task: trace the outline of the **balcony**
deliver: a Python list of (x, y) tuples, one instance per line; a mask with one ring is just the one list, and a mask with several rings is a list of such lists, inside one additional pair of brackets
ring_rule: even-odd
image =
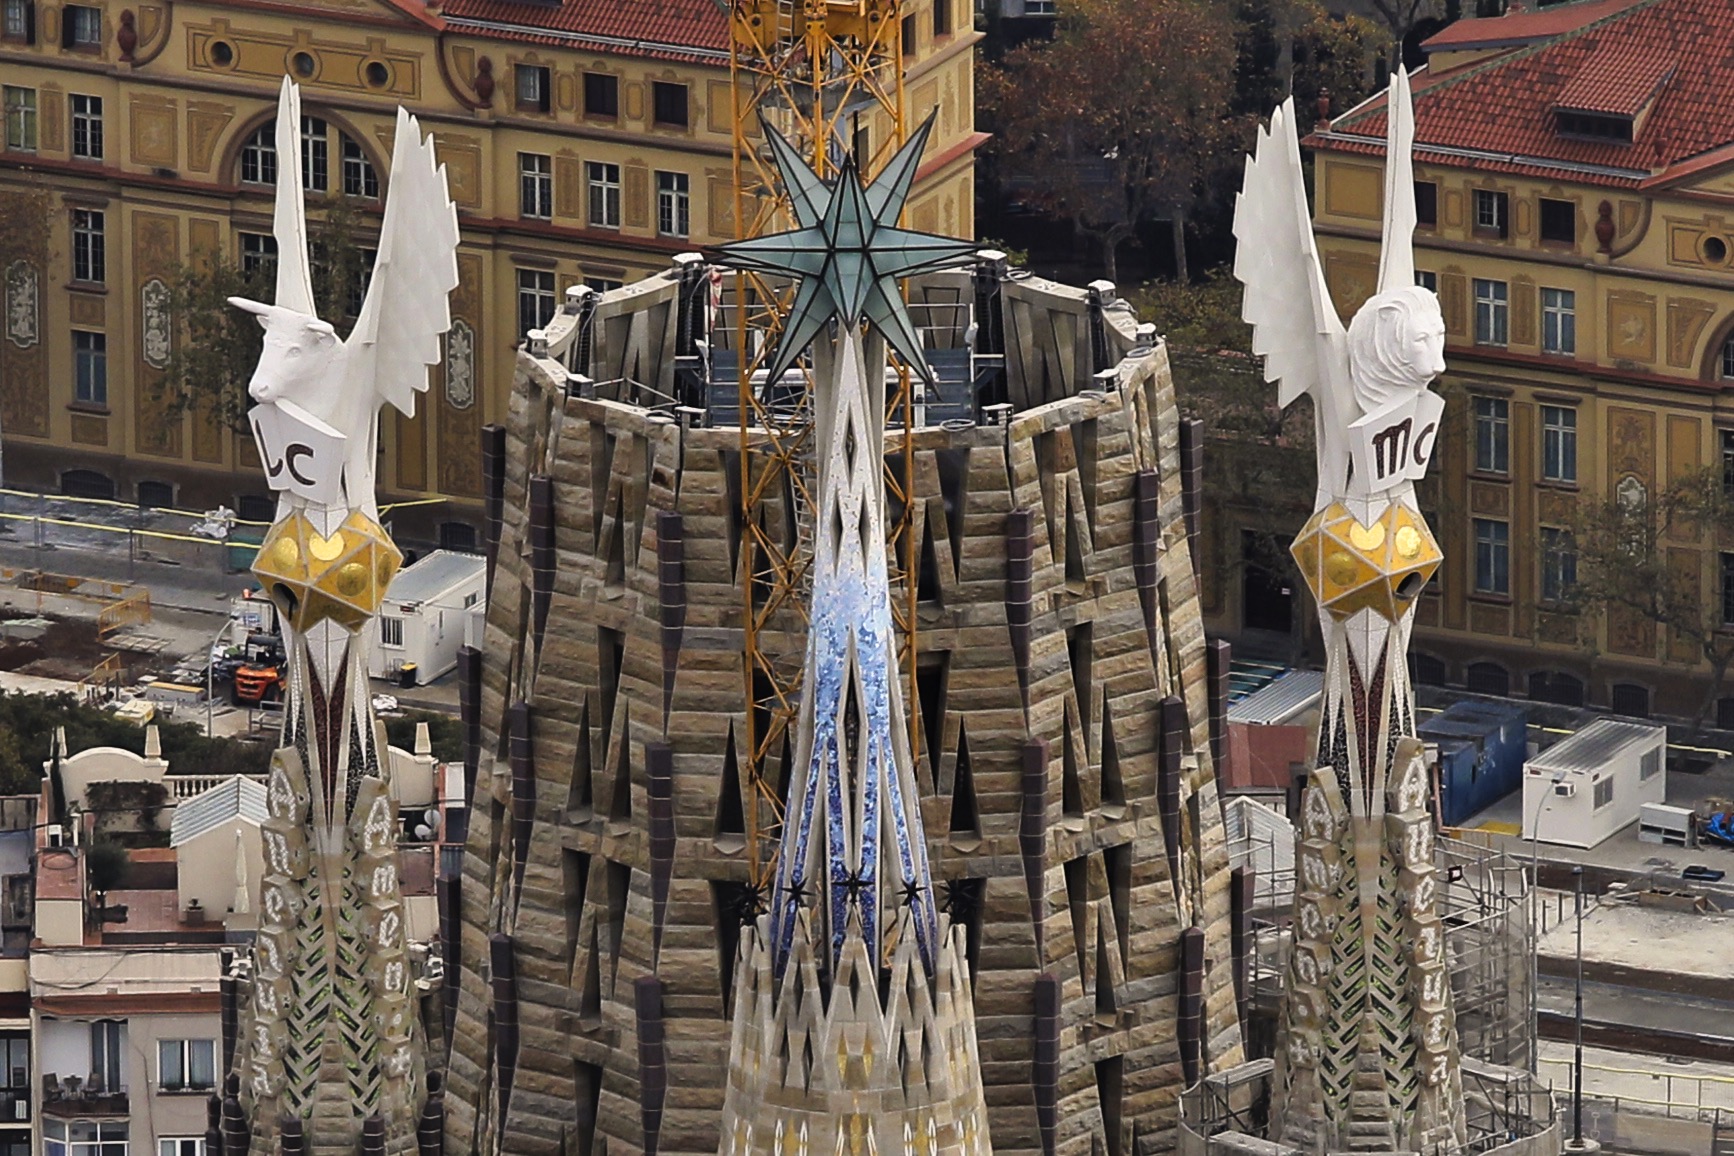
[(88, 1080), (73, 1076), (62, 1079), (50, 1073), (43, 1076), (43, 1115), (58, 1118), (89, 1118), (111, 1116), (129, 1116), (130, 1110), (128, 1091), (124, 1085), (107, 1089), (100, 1080)]

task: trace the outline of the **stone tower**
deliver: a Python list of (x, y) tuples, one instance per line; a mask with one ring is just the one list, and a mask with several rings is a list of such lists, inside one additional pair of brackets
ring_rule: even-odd
[[(1178, 1092), (1205, 1072), (1240, 1060), (1233, 925), (1237, 913), (1213, 772), (1227, 661), (1203, 636), (1188, 532), (1196, 511), (1196, 442), (1178, 417), (1164, 346), (1104, 284), (1078, 289), (1031, 277), (984, 252), (970, 269), (913, 276), (908, 294), (936, 380), (916, 416), (914, 486), (919, 624), (914, 775), (937, 911), (961, 930), (991, 1144), (997, 1153), (1157, 1152), (1174, 1144)], [(711, 325), (710, 268), (694, 257), (663, 274), (598, 295), (581, 289), (520, 357), (508, 427), (491, 431), (487, 459), (493, 576), (485, 648), (460, 664), (475, 789), (462, 880), (448, 880), (448, 975), (456, 986), (446, 1104), (448, 1150), (517, 1156), (720, 1151), (742, 948), (766, 903), (749, 888), (742, 616), (748, 583), (740, 537), (749, 516), (793, 553), (805, 540), (795, 495), (776, 489), (743, 511), (730, 327)], [(798, 607), (778, 609), (760, 640), (780, 663), (805, 664), (810, 635)], [(800, 764), (792, 739), (763, 788), (786, 800)]]
[(365, 633), (402, 559), (380, 522), (373, 477), (379, 408), (388, 402), (411, 414), (450, 321), (445, 298), (457, 281), (458, 222), (430, 141), (400, 108), (377, 262), (358, 320), (346, 341), (314, 314), (302, 191), (299, 89), (285, 78), (275, 127), (280, 173), (274, 227), (279, 254), (275, 299), (269, 304), (231, 298), (231, 304), (257, 315), (265, 329), (264, 350), (248, 390), (256, 404), (249, 414), (278, 511), (252, 568), (277, 611), (286, 659), (282, 744), (271, 758), (261, 836), (265, 867), (255, 945), (227, 982), (236, 1040), (219, 1113), (220, 1155), (394, 1156), (437, 1152), (442, 1110), (427, 1073), (429, 1049), (422, 1005), (439, 985), (439, 965), (409, 944), (398, 872), (397, 819), (384, 731), (372, 712)]
[(1444, 323), (1434, 294), (1416, 286), (1412, 250), (1415, 215), (1410, 158), (1413, 121), (1406, 75), (1400, 69), (1391, 83), (1380, 287), (1344, 329), (1327, 292), (1308, 223), (1292, 100), (1277, 112), (1248, 164), (1235, 219), (1237, 276), (1246, 286), (1244, 313), (1282, 404), (1312, 393), (1320, 464), (1315, 510), (1291, 549), (1317, 605), (1327, 660), (1313, 771), (1303, 793), (1298, 836), (1293, 944), (1278, 1027), (1272, 1137), (1305, 1150), (1394, 1151), (1448, 1149), (1466, 1140), (1461, 1075), (1428, 798), (1406, 660), (1416, 600), (1442, 560), (1440, 550), (1418, 508), (1413, 486), (1429, 465), (1444, 405), (1426, 386), (1443, 368)]

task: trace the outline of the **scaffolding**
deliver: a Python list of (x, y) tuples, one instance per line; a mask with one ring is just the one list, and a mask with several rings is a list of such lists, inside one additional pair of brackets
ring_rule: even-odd
[[(762, 895), (768, 890), (774, 867), (800, 695), (800, 647), (776, 643), (791, 617), (805, 625), (812, 552), (812, 392), (809, 371), (799, 369), (780, 382), (765, 380), (765, 369), (788, 311), (792, 287), (754, 273), (736, 271), (732, 286), (739, 422), (738, 498), (742, 527), (740, 564), (747, 568), (743, 647), (746, 711), (747, 835), (751, 885)], [(824, 180), (836, 178), (850, 155), (865, 178), (874, 175), (906, 140), (900, 0), (733, 0), (730, 8), (734, 201), (736, 235), (747, 238), (793, 226), (793, 214), (763, 137), (763, 125), (781, 132)], [(900, 367), (886, 414), (899, 415), (896, 447), (887, 446), (888, 550), (901, 661), (906, 675), (911, 751), (917, 751), (914, 511), (906, 496), (913, 492), (914, 396), (908, 367)], [(873, 141), (875, 122), (890, 129)]]
[[(1459, 1043), (1463, 1056), (1484, 1064), (1533, 1071), (1535, 1030), (1532, 894), (1528, 866), (1495, 847), (1448, 837), (1436, 839), (1436, 861), (1441, 882), (1437, 910), (1445, 929)], [(1275, 1022), (1287, 974), (1293, 894), (1292, 868), (1286, 877), (1257, 881), (1246, 983), (1256, 1022), (1248, 1030), (1249, 1054), (1266, 1054), (1275, 1044)], [(1281, 834), (1247, 827), (1230, 842), (1231, 859), (1237, 867), (1282, 860), (1277, 847)]]

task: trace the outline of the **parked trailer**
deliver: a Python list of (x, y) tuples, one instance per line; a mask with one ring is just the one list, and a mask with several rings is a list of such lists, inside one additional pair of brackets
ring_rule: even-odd
[(405, 685), (425, 685), (456, 667), (457, 651), (465, 642), (467, 622), (484, 598), (486, 560), (482, 555), (436, 550), (399, 572), (393, 580), (378, 615), (369, 626), (370, 640), (369, 675), (379, 678), (403, 679)]
[(1643, 804), (1666, 803), (1665, 727), (1623, 720), (1601, 719), (1531, 759), (1525, 767), (1522, 838), (1589, 849), (1639, 819)]
[(1517, 789), (1521, 783), (1528, 738), (1527, 720), (1523, 706), (1504, 702), (1460, 701), (1422, 723), (1418, 729), (1419, 738), (1438, 747), (1437, 775), (1439, 820), (1444, 826), (1457, 826)]

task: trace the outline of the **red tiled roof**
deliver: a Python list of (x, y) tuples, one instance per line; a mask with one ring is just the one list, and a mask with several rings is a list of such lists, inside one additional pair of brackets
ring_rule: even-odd
[(1657, 56), (1640, 43), (1616, 37), (1603, 37), (1601, 43), (1577, 75), (1567, 82), (1555, 98), (1555, 108), (1635, 117), (1649, 100), (1672, 76), (1676, 68), (1675, 61)]
[(556, 4), (531, 0), (447, 0), (440, 11), (448, 28), (483, 36), (554, 45), (583, 45), (614, 52), (699, 63), (726, 61), (728, 46), (728, 18), (716, 0), (561, 0)]
[(1554, 5), (1538, 11), (1514, 11), (1497, 18), (1457, 20), (1423, 43), (1423, 48), (1429, 52), (1459, 50), (1476, 47), (1522, 44), (1555, 37), (1580, 27), (1586, 23), (1631, 6), (1640, 0), (1579, 0), (1579, 2)]
[[(1629, 4), (1572, 5), (1580, 14), (1605, 13), (1545, 40), (1435, 75), (1423, 70), (1415, 82), (1416, 154), (1420, 160), (1479, 169), (1553, 175), (1565, 172), (1586, 183), (1634, 187), (1660, 183), (1702, 167), (1709, 155), (1734, 142), (1734, 4), (1727, 0), (1633, 0)], [(1382, 155), (1386, 128), (1384, 99), (1381, 94), (1307, 139), (1310, 147)], [(1557, 130), (1555, 110), (1562, 107), (1633, 115), (1654, 93), (1654, 102), (1633, 143), (1562, 136)]]

